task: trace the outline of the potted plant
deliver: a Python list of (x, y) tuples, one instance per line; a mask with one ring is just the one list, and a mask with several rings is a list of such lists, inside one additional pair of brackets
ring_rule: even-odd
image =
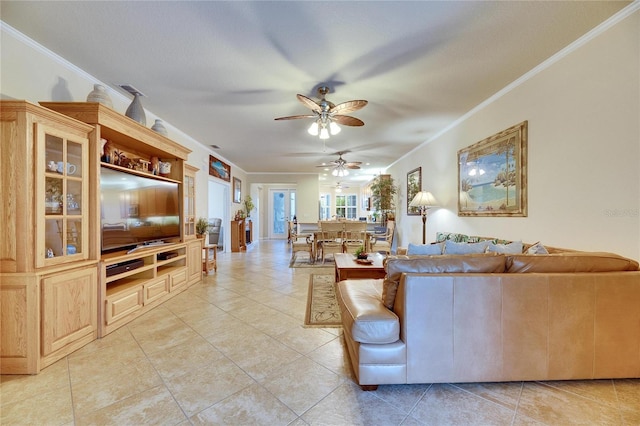
[(203, 217), (200, 217), (196, 222), (195, 226), (196, 236), (199, 238), (204, 238), (204, 235), (208, 233), (210, 226), (208, 221), (209, 220)]
[(252, 201), (252, 197), (249, 195), (247, 195), (244, 200), (244, 207), (246, 212), (246, 216), (247, 218), (251, 216), (250, 215), (251, 212), (254, 208), (255, 207)]
[(363, 259), (363, 260), (368, 258), (368, 253), (365, 252), (364, 246), (361, 245), (361, 246), (356, 249), (355, 254), (358, 259)]
[(373, 206), (375, 211), (382, 214), (382, 221), (391, 220), (395, 217), (394, 213), (395, 209), (395, 198), (398, 188), (395, 184), (393, 177), (390, 175), (386, 174), (376, 176), (370, 186)]

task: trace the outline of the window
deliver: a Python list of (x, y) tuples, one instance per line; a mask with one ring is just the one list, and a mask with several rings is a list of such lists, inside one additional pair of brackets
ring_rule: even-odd
[(336, 195), (336, 215), (343, 218), (350, 219), (356, 219), (357, 215), (357, 196), (354, 194), (350, 195)]
[(330, 194), (321, 194), (320, 199), (320, 210), (319, 214), (320, 220), (330, 220), (331, 216), (331, 198)]

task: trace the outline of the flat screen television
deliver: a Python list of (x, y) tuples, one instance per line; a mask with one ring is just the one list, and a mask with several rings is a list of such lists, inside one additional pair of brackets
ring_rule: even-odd
[(180, 237), (180, 222), (179, 183), (171, 182), (134, 174), (102, 165), (100, 177), (101, 201), (101, 248), (103, 253), (146, 245)]

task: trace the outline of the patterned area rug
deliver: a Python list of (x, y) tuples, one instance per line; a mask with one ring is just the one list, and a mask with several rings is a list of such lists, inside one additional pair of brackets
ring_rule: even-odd
[(326, 328), (341, 327), (341, 320), (340, 309), (336, 298), (335, 287), (335, 276), (332, 274), (311, 274), (308, 295), (307, 308), (305, 318), (305, 327), (322, 327)]
[(326, 258), (324, 265), (321, 260), (314, 263), (309, 263), (309, 257), (303, 254), (302, 254), (297, 257), (290, 263), (289, 268), (315, 268), (330, 267), (334, 267), (335, 264), (333, 258)]

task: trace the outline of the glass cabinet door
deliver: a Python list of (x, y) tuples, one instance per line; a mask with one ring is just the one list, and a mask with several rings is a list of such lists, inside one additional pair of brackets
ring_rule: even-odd
[[(44, 237), (38, 229), (38, 266), (43, 266), (61, 263), (72, 260), (86, 259), (88, 255), (88, 203), (88, 140), (53, 129), (49, 129), (45, 125), (36, 124), (37, 143), (44, 145), (43, 155), (38, 158), (37, 175), (44, 178), (38, 179), (38, 183), (43, 182), (44, 186), (38, 193), (43, 201), (44, 211), (38, 217), (44, 217), (44, 222), (38, 221), (41, 226)], [(38, 203), (38, 211), (43, 204)]]
[(195, 235), (195, 178), (190, 174), (185, 173), (184, 180), (184, 237), (187, 238)]

